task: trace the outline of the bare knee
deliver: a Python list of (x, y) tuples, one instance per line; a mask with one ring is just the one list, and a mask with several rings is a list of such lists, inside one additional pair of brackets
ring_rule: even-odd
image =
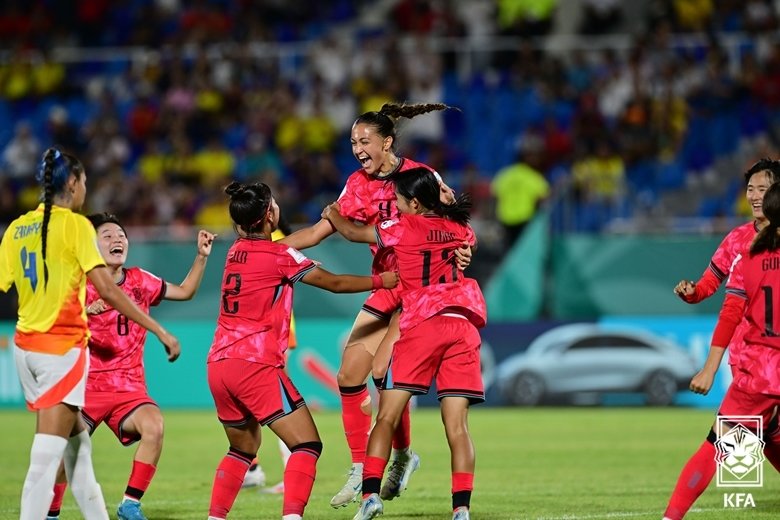
[(144, 423), (140, 433), (142, 442), (145, 442), (150, 444), (161, 445), (163, 441), (164, 433), (164, 422), (161, 415), (156, 417), (147, 419)]

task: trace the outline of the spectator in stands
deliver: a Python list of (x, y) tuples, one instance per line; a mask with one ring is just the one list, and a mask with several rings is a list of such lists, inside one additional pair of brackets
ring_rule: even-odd
[(14, 180), (15, 188), (19, 189), (21, 183), (32, 178), (35, 173), (38, 163), (38, 159), (42, 151), (41, 146), (38, 140), (33, 134), (30, 125), (27, 121), (21, 121), (16, 124), (14, 137), (8, 143), (2, 153), (2, 172)]
[(549, 195), (550, 187), (543, 174), (539, 171), (542, 165), (543, 141), (533, 133), (523, 137), (515, 164), (510, 165), (498, 171), (491, 185), (491, 190), (497, 202), (496, 211), (497, 218), (504, 228), (506, 249), (511, 248), (526, 226), (532, 219), (542, 203)]

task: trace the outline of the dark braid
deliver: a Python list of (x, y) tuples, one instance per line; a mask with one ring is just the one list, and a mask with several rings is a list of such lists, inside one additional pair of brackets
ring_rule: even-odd
[(46, 260), (47, 250), (47, 233), (52, 209), (54, 192), (53, 179), (53, 173), (55, 156), (59, 152), (53, 148), (49, 148), (45, 153), (43, 159), (43, 195), (44, 209), (41, 234), (42, 246), (42, 255), (44, 275), (44, 290), (46, 290), (49, 276)]

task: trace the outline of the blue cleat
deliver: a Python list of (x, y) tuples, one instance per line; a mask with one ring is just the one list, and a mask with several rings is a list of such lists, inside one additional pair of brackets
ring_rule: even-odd
[(353, 520), (369, 520), (383, 514), (383, 504), (378, 494), (373, 493), (363, 500), (357, 513), (353, 518)]
[(453, 513), (452, 520), (470, 520), (469, 508), (462, 506), (454, 510)]
[(125, 500), (119, 504), (117, 511), (118, 520), (147, 520), (141, 509), (141, 505), (140, 502), (131, 500)]

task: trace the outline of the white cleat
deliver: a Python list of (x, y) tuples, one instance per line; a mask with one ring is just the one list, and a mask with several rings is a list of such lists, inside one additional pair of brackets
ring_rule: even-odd
[(266, 476), (264, 472), (258, 464), (253, 470), (247, 470), (242, 484), (242, 488), (259, 487), (265, 486), (266, 482)]
[(330, 501), (330, 505), (335, 508), (343, 507), (356, 500), (361, 492), (362, 486), (363, 464), (359, 463), (352, 464), (347, 481), (342, 488)]
[(407, 488), (410, 477), (420, 466), (420, 457), (415, 453), (409, 450), (409, 454), (405, 457), (397, 456), (391, 464), (384, 484), (381, 489), (380, 494), (381, 499), (386, 500), (392, 500), (397, 497)]
[(453, 513), (452, 520), (470, 520), (469, 508), (462, 506), (454, 510)]
[(383, 504), (378, 494), (373, 493), (363, 500), (357, 513), (353, 518), (353, 520), (369, 520), (383, 514)]

